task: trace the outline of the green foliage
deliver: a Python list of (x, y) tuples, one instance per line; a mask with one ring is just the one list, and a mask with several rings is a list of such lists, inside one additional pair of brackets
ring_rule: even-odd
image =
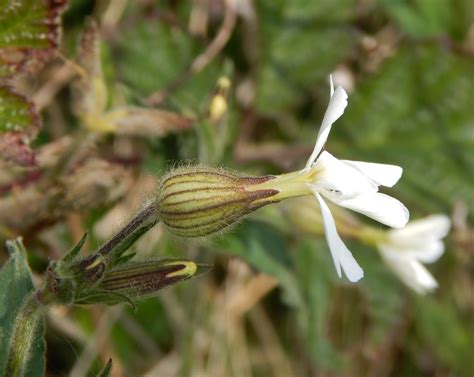
[(0, 87), (0, 133), (15, 132), (22, 132), (26, 134), (31, 134), (35, 132), (39, 125), (39, 118), (33, 105), (23, 96), (17, 93), (12, 89), (8, 87)]
[(296, 269), (295, 273), (298, 279), (299, 289), (302, 293), (303, 297), (303, 304), (296, 314), (301, 336), (303, 341), (305, 350), (314, 361), (316, 367), (325, 370), (329, 370), (340, 371), (343, 360), (328, 337), (327, 330), (329, 319), (329, 315), (331, 304), (331, 283), (332, 261), (330, 261), (326, 252), (327, 246), (322, 240), (315, 243), (303, 243), (298, 250), (295, 260), (296, 265)]
[(473, 3), (468, 0), (418, 0), (414, 1), (400, 0), (393, 1), (387, 0), (380, 0), (381, 4), (403, 31), (412, 36), (417, 37), (443, 36), (450, 33), (455, 39), (462, 39), (465, 31), (471, 24), (474, 18), (474, 10)]
[(0, 360), (0, 372), (4, 375), (42, 377), (45, 366), (44, 354), (45, 348), (43, 337), (43, 322), (42, 315), (38, 310), (32, 297), (34, 290), (31, 273), (26, 260), (26, 252), (20, 239), (8, 243), (8, 248), (10, 252), (10, 257), (0, 271)]
[(470, 62), (437, 46), (420, 46), (415, 49), (408, 45), (401, 48), (398, 54), (384, 65), (378, 74), (367, 81), (351, 99), (347, 112), (341, 123), (357, 151), (353, 151), (351, 158), (371, 160), (377, 157), (379, 161), (394, 163), (404, 167), (404, 177), (400, 183), (400, 189), (413, 204), (431, 211), (446, 211), (455, 200), (462, 200), (474, 211), (474, 155), (469, 152), (474, 146), (472, 139), (472, 118), (471, 105), (474, 101), (474, 82), (465, 78), (474, 76), (474, 69)]
[[(170, 89), (169, 85), (181, 79), (185, 75), (195, 56), (200, 51), (199, 45), (181, 30), (164, 24), (141, 23), (123, 33), (119, 47), (119, 53), (118, 69), (125, 84), (130, 85), (138, 94), (147, 95), (160, 91), (164, 94)], [(226, 66), (214, 60), (199, 73), (191, 76), (175, 89), (166, 101), (186, 114), (197, 115), (204, 111), (208, 101), (208, 97), (219, 77), (225, 70)]]
[[(39, 115), (33, 104), (47, 88), (52, 97), (43, 103), (43, 121), (35, 166), (24, 169), (0, 162), (0, 239), (22, 232), (43, 284), (34, 299), (30, 272), (19, 244), (0, 272), (0, 375), (9, 363), (40, 377), (44, 368), (41, 312), (29, 309), (37, 303), (84, 304), (54, 312), (45, 339), (56, 336), (71, 360), (104, 337), (106, 341), (83, 373), (95, 374), (112, 355), (117, 373), (136, 375), (157, 373), (193, 377), (198, 375), (267, 376), (345, 375), (356, 376), (471, 375), (473, 370), (472, 238), (474, 205), (474, 85), (473, 42), (474, 2), (469, 0), (313, 0), (239, 2), (229, 40), (202, 71), (190, 74), (190, 67), (222, 30), (226, 14), (225, 1), (155, 2), (106, 2), (75, 0), (64, 24), (65, 46), (61, 51), (75, 62), (57, 60), (38, 74), (22, 77), (57, 52), (64, 0), (0, 0), (0, 154), (3, 160), (31, 166), (36, 160), (29, 144), (39, 131)], [(318, 210), (303, 230), (275, 204), (259, 211), (216, 239), (191, 242), (175, 239), (155, 221), (128, 224), (102, 247), (108, 229), (122, 223), (122, 215), (134, 212), (137, 202), (156, 197), (156, 189), (144, 190), (142, 181), (188, 161), (232, 168), (244, 174), (278, 174), (302, 167), (315, 139), (327, 102), (327, 78), (330, 72), (349, 91), (349, 103), (343, 117), (336, 122), (325, 147), (338, 158), (397, 164), (405, 169), (401, 180), (389, 193), (405, 202), (413, 219), (437, 212), (455, 213), (456, 227), (452, 230), (445, 256), (429, 268), (441, 287), (428, 297), (418, 297), (402, 284), (378, 256), (376, 249), (359, 244), (356, 233), (341, 234), (345, 225), (336, 220), (341, 236), (365, 271), (364, 279), (355, 285), (338, 278), (322, 232)], [(158, 289), (202, 272), (186, 270), (178, 279), (164, 258), (177, 258), (184, 264), (196, 258), (217, 266), (195, 284), (184, 284), (157, 296)], [(105, 337), (98, 325), (105, 305), (128, 304)], [(261, 291), (260, 272), (278, 280), (278, 291)], [(11, 356), (12, 342), (28, 343), (32, 343), (30, 357), (21, 358), (22, 346)], [(70, 249), (69, 240), (87, 229), (89, 236)], [(110, 165), (123, 170), (114, 181), (108, 176)], [(63, 370), (46, 372), (66, 376), (72, 366), (66, 361)], [(87, 161), (108, 161), (93, 172)], [(97, 376), (112, 375), (110, 361)], [(101, 200), (98, 192), (115, 193), (110, 201)], [(60, 357), (50, 348), (51, 366)], [(100, 209), (86, 205), (91, 198), (101, 205)], [(213, 118), (216, 98), (221, 112)], [(224, 90), (220, 85), (223, 75), (229, 82)], [(70, 206), (57, 199), (61, 194), (69, 200)], [(88, 183), (91, 175), (99, 188)], [(110, 213), (107, 205), (119, 203)]]
[[(304, 105), (305, 97), (314, 85), (327, 77), (327, 72), (331, 71), (338, 62), (349, 56), (354, 44), (353, 36), (348, 28), (341, 23), (350, 13), (333, 13), (335, 2), (328, 2), (286, 2), (279, 8), (272, 2), (261, 3), (264, 25), (264, 37), (262, 41), (263, 53), (262, 59), (264, 64), (259, 76), (257, 92), (257, 108), (265, 114), (278, 114)], [(350, 9), (350, 4), (346, 7), (337, 3), (337, 7)], [(328, 15), (337, 14), (336, 19), (327, 18)]]
[(225, 251), (233, 255), (244, 258), (246, 262), (265, 273), (276, 277), (279, 281), (284, 292), (284, 299), (287, 304), (297, 307), (302, 305), (302, 298), (297, 286), (297, 282), (295, 277), (290, 270), (290, 263), (289, 254), (286, 244), (280, 234), (270, 226), (263, 223), (247, 221), (243, 224), (230, 235), (219, 241), (219, 246)]
[(12, 74), (17, 70), (27, 64), (30, 65), (35, 64), (49, 56), (59, 44), (60, 30), (60, 16), (65, 7), (66, 0), (21, 0), (17, 1), (3, 0), (0, 3), (0, 77)]
[(455, 370), (461, 375), (465, 375), (466, 372), (474, 370), (474, 361), (472, 357), (472, 350), (474, 346), (474, 339), (472, 335), (472, 326), (466, 325), (462, 319), (462, 313), (456, 312), (455, 307), (449, 299), (442, 303), (432, 298), (420, 298), (415, 302), (417, 312), (416, 323), (420, 342), (427, 345), (445, 363)]

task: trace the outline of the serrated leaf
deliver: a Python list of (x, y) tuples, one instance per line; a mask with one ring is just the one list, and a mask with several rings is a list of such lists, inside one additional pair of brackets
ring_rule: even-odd
[[(11, 254), (9, 259), (0, 271), (0, 369), (1, 375), (8, 375), (4, 374), (7, 363), (17, 372), (22, 371), (20, 375), (36, 377), (42, 376), (45, 366), (45, 362), (44, 357), (45, 347), (43, 339), (43, 321), (38, 312), (27, 318), (21, 317), (27, 313), (22, 313), (25, 303), (34, 291), (34, 288), (24, 248), (20, 240), (14, 241), (9, 241), (8, 248)], [(17, 319), (22, 319), (21, 323), (30, 325), (23, 329), (27, 332), (26, 336), (31, 336), (30, 343), (26, 342), (22, 342), (22, 344), (11, 344), (13, 335), (15, 333), (14, 329), (18, 327)], [(7, 361), (11, 350), (10, 346), (14, 347), (15, 356), (20, 365)]]
[(0, 86), (0, 159), (11, 161), (21, 165), (31, 165), (35, 162), (33, 151), (29, 148), (29, 143), (35, 136), (39, 128), (39, 115), (34, 104), (11, 88), (4, 86)]
[(0, 4), (0, 77), (9, 75), (26, 65), (33, 65), (45, 60), (59, 44), (60, 32), (60, 18), (61, 14), (65, 8), (66, 0), (3, 0)]

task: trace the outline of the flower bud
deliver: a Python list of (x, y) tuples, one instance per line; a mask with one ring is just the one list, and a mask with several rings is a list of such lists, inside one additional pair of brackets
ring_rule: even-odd
[(161, 183), (158, 194), (157, 206), (160, 219), (172, 233), (184, 237), (200, 237), (221, 231), (251, 212), (267, 204), (277, 201), (272, 197), (280, 191), (269, 188), (258, 189), (258, 186), (273, 179), (273, 176), (253, 177), (243, 177), (228, 171), (203, 167), (191, 167), (177, 169), (168, 175)]
[[(108, 298), (116, 301), (119, 296), (124, 296), (132, 300), (142, 299), (152, 296), (158, 291), (172, 284), (189, 279), (197, 274), (207, 270), (207, 266), (200, 265), (188, 260), (158, 260), (153, 261), (138, 262), (127, 264), (122, 267), (116, 268), (106, 272), (104, 278), (97, 288), (104, 292), (108, 292), (115, 295)], [(112, 304), (116, 302), (105, 302), (106, 303)]]

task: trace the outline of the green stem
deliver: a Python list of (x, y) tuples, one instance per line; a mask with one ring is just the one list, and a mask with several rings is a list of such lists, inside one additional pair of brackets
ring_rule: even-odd
[(28, 363), (33, 344), (38, 341), (36, 340), (43, 335), (38, 333), (42, 331), (43, 315), (42, 310), (36, 301), (33, 292), (26, 300), (15, 321), (9, 351), (7, 364), (5, 372), (5, 376), (20, 377), (27, 376), (30, 371), (27, 368)]
[(113, 258), (116, 258), (120, 256), (120, 251), (126, 252), (125, 245), (129, 247), (147, 230), (157, 223), (157, 211), (155, 202), (149, 204), (135, 217), (112, 238), (101, 247), (98, 251), (99, 254), (111, 257), (111, 254), (114, 254)]

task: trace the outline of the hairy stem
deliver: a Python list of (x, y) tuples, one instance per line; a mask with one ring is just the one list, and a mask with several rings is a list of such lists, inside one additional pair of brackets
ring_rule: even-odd
[(129, 240), (137, 233), (137, 238), (143, 234), (142, 229), (145, 227), (151, 227), (156, 223), (157, 219), (157, 215), (156, 204), (153, 202), (149, 204), (135, 217), (112, 238), (101, 247), (98, 251), (98, 253), (105, 256), (109, 254), (114, 250), (120, 247), (120, 245)]
[(42, 329), (43, 316), (42, 309), (35, 300), (34, 294), (31, 294), (26, 300), (15, 321), (11, 340), (10, 344), (7, 364), (5, 372), (5, 376), (13, 376), (17, 377), (26, 376), (32, 371), (27, 370), (27, 366), (34, 343), (38, 341), (38, 337), (43, 337), (39, 333)]

